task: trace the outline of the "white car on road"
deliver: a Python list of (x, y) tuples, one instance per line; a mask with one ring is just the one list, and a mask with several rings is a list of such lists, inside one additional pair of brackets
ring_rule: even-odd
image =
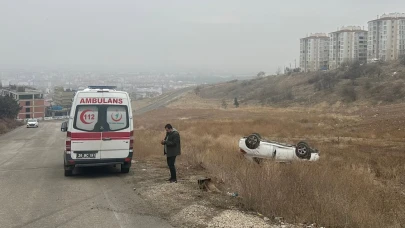
[(257, 133), (253, 133), (248, 136), (243, 137), (239, 140), (239, 144), (240, 152), (247, 158), (255, 161), (259, 163), (261, 159), (273, 159), (277, 161), (287, 162), (296, 160), (309, 161), (315, 161), (319, 160), (320, 155), (318, 150), (310, 147), (306, 142), (302, 141), (296, 145), (292, 145), (271, 141), (264, 139)]
[(28, 119), (27, 123), (26, 127), (27, 125), (27, 128), (38, 128), (39, 124), (38, 125), (38, 120), (36, 119)]

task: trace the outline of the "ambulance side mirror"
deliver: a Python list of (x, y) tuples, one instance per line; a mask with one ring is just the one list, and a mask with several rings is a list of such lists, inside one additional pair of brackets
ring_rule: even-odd
[(61, 130), (62, 132), (66, 132), (67, 130), (67, 121), (63, 122), (62, 122), (61, 126)]

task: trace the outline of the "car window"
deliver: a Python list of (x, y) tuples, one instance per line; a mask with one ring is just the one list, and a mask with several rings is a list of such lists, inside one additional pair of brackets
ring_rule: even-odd
[(93, 132), (116, 131), (128, 128), (129, 124), (128, 115), (128, 110), (126, 106), (120, 105), (79, 105), (76, 110), (73, 127), (79, 130)]
[(79, 106), (77, 107), (74, 121), (74, 128), (85, 131), (98, 131), (101, 129), (95, 129), (95, 125), (96, 125), (99, 119), (99, 111), (97, 106), (93, 106), (83, 105), (84, 106)]
[(107, 113), (106, 118), (107, 116), (107, 122), (109, 126), (110, 130), (114, 131), (122, 129), (127, 128), (128, 122), (127, 110), (126, 106), (108, 106), (107, 109)]

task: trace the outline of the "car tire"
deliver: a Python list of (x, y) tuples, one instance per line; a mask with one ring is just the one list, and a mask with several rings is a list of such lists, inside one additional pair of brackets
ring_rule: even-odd
[(296, 156), (302, 159), (309, 159), (311, 154), (311, 149), (307, 143), (302, 141), (298, 143), (297, 142), (296, 149)]
[(121, 167), (121, 173), (129, 173), (130, 169), (130, 168)]
[(65, 166), (64, 175), (64, 176), (68, 177), (66, 176), (72, 176), (73, 172), (73, 170), (66, 169), (66, 168)]
[(252, 134), (251, 134), (247, 137), (245, 141), (245, 145), (250, 149), (256, 149), (258, 146), (259, 148), (261, 137), (259, 134), (255, 133), (254, 133)]
[(65, 160), (64, 163), (64, 176), (71, 176), (73, 175), (73, 171), (74, 167), (71, 167), (67, 166)]

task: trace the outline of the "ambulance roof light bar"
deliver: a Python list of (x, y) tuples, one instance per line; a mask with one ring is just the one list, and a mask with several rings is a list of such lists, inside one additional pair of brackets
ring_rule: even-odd
[(103, 90), (104, 89), (114, 90), (118, 87), (114, 86), (88, 86), (88, 89), (99, 89)]

